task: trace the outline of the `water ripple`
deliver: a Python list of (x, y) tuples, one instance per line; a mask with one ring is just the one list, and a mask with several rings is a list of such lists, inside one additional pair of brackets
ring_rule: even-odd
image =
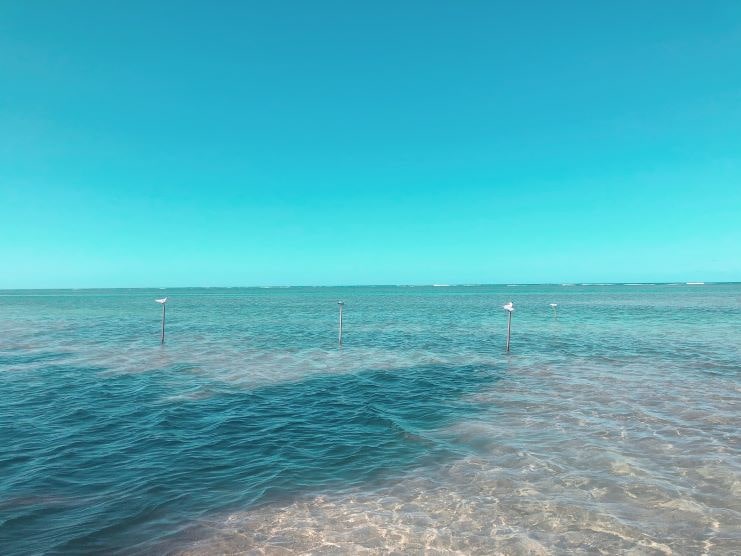
[[(163, 292), (125, 291), (33, 294), (3, 293), (0, 314), (0, 436), (0, 541), (4, 553), (162, 554), (355, 552), (516, 553), (741, 553), (741, 448), (737, 414), (741, 401), (741, 292), (736, 284), (700, 288), (668, 287), (370, 288), (258, 290), (183, 290), (170, 292), (168, 343), (159, 346), (159, 314), (151, 300)], [(513, 322), (513, 353), (505, 355), (501, 304), (514, 296), (517, 308)], [(345, 347), (336, 349), (336, 299), (345, 298)], [(556, 319), (548, 303), (560, 303)]]

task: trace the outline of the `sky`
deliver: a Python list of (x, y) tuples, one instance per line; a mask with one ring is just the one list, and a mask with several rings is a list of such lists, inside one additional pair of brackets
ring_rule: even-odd
[(4, 0), (0, 3), (0, 288), (137, 287), (285, 285), (741, 281), (741, 1), (602, 2), (387, 1), (361, 2), (200, 2)]

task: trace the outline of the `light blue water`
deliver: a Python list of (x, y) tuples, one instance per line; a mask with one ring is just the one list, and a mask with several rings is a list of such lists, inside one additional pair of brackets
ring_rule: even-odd
[[(741, 450), (739, 446), (741, 387), (741, 284), (699, 286), (525, 286), (37, 291), (0, 291), (0, 544), (3, 554), (64, 553), (182, 553), (425, 550), (501, 553), (637, 550), (642, 553), (732, 553), (741, 550)], [(501, 304), (514, 299), (512, 353), (504, 354), (506, 319)], [(166, 345), (159, 346), (160, 307), (152, 299), (169, 295)], [(337, 349), (337, 299), (346, 300), (344, 348)], [(555, 319), (549, 303), (559, 303)]]

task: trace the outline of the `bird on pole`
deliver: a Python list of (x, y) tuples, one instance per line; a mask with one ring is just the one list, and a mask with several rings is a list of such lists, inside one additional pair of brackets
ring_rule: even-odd
[(166, 304), (168, 299), (169, 298), (165, 297), (160, 299), (155, 299), (155, 302), (161, 304), (163, 309), (162, 316), (161, 342), (161, 344), (164, 344), (165, 334), (165, 326), (166, 308)]
[(513, 301), (509, 301), (507, 304), (503, 305), (503, 309), (508, 313), (507, 339), (506, 346), (506, 351), (509, 352), (510, 350), (511, 323), (512, 313), (515, 311)]
[(551, 306), (553, 310), (554, 316), (555, 318), (557, 315), (557, 308), (558, 304), (556, 303), (550, 303), (550, 307)]

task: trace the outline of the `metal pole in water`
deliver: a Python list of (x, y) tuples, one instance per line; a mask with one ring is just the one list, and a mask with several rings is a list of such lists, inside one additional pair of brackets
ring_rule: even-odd
[(165, 334), (166, 307), (167, 297), (160, 299), (156, 299), (155, 302), (161, 304), (163, 309), (162, 318), (161, 341), (161, 345), (164, 344)]
[(554, 318), (557, 318), (557, 308), (558, 304), (554, 303), (551, 303), (550, 305), (553, 309)]
[(344, 301), (338, 301), (339, 309), (339, 327), (338, 340), (339, 346), (342, 346), (343, 324), (343, 311)]
[(508, 312), (507, 339), (506, 344), (506, 352), (510, 351), (511, 324), (512, 314), (514, 311), (514, 306), (512, 300), (506, 304), (502, 307)]
[(509, 312), (508, 317), (507, 339), (506, 346), (506, 351), (509, 352), (510, 350), (511, 327), (511, 322), (512, 314), (513, 313)]

